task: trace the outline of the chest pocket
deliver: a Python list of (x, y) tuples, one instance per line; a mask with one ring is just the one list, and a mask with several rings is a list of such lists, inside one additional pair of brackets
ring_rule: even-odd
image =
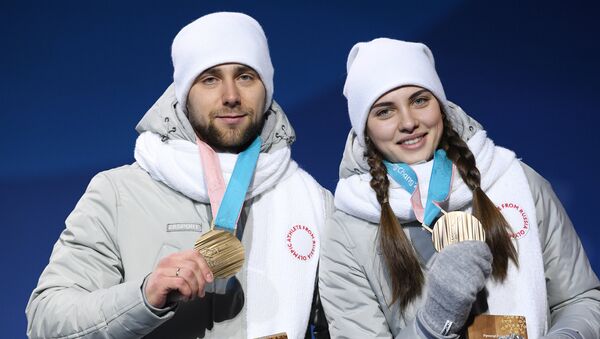
[(191, 214), (179, 220), (172, 219), (165, 224), (162, 234), (163, 240), (162, 245), (154, 259), (154, 268), (162, 258), (177, 252), (193, 248), (196, 241), (202, 234), (210, 230), (210, 205), (195, 203), (194, 208), (196, 213)]
[(196, 222), (192, 222), (188, 223), (168, 223), (165, 227), (164, 236), (162, 245), (155, 258), (154, 263), (154, 268), (161, 259), (171, 254), (181, 251), (193, 248), (196, 241), (203, 233), (207, 232), (210, 228), (207, 222), (198, 223)]

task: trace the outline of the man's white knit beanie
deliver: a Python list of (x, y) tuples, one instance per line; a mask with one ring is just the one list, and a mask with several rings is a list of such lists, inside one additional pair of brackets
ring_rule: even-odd
[(266, 37), (259, 23), (249, 16), (241, 13), (225, 12), (219, 12), (206, 15), (185, 26), (175, 37), (172, 46), (172, 58), (174, 69), (174, 80), (176, 97), (183, 110), (187, 113), (186, 104), (189, 91), (195, 80), (202, 72), (214, 66), (227, 63), (239, 63), (250, 67), (258, 73), (266, 90), (266, 111), (270, 106), (274, 89), (273, 84), (274, 70), (271, 61)]
[(348, 109), (352, 127), (356, 134), (360, 145), (365, 146), (364, 135), (367, 118), (371, 107), (381, 96), (394, 89), (402, 86), (411, 85), (420, 86), (432, 92), (447, 113), (447, 100), (440, 80), (436, 72), (432, 53), (427, 46), (421, 43), (408, 42), (384, 38), (379, 38), (368, 42), (361, 42), (354, 45), (349, 54), (347, 64), (347, 76), (343, 92), (348, 102)]

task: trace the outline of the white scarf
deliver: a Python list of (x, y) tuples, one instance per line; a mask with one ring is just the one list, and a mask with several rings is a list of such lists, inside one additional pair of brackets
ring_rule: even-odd
[[(162, 142), (160, 136), (151, 132), (144, 132), (137, 138), (134, 156), (139, 165), (148, 172), (153, 179), (164, 183), (171, 188), (198, 202), (205, 203), (210, 203), (204, 179), (204, 174), (199, 152), (196, 144), (185, 140), (170, 140)], [(261, 194), (278, 182), (292, 175), (298, 168), (297, 164), (290, 159), (290, 147), (285, 147), (272, 153), (260, 153), (254, 176), (250, 184), (245, 200), (249, 199)], [(224, 180), (227, 185), (232, 174), (238, 154), (224, 153), (218, 153)]]
[[(482, 175), (481, 186), (488, 196), (499, 208), (511, 226), (513, 233), (518, 234), (514, 243), (518, 251), (519, 269), (510, 261), (507, 278), (503, 284), (495, 283), (490, 279), (486, 285), (489, 293), (488, 299), (489, 313), (501, 315), (522, 315), (526, 317), (529, 338), (535, 339), (544, 334), (548, 328), (547, 309), (548, 309), (542, 256), (538, 233), (535, 207), (527, 179), (519, 162), (512, 151), (494, 145), (493, 141), (487, 138), (485, 131), (478, 131), (467, 143), (475, 157), (477, 166)], [(363, 173), (340, 179), (335, 192), (335, 204), (337, 208), (349, 214), (374, 223), (379, 223), (380, 207), (370, 183), (371, 174)], [(410, 194), (390, 178), (389, 200), (392, 208), (402, 224), (416, 220), (410, 201)], [(459, 175), (454, 175), (449, 199), (440, 205), (447, 211), (471, 210), (472, 192)], [(422, 202), (425, 206), (433, 161), (411, 166), (417, 174)]]
[[(250, 251), (246, 253), (247, 281), (246, 293), (247, 317), (247, 337), (254, 338), (284, 332), (291, 338), (304, 338), (311, 306), (320, 243), (319, 232), (325, 221), (325, 206), (320, 186), (291, 160), (289, 146), (270, 153), (260, 153), (255, 172), (245, 199), (254, 198), (250, 215), (254, 229), (252, 235)], [(157, 134), (145, 132), (137, 138), (134, 158), (153, 178), (194, 200), (204, 203), (209, 203), (199, 152), (196, 144), (188, 141), (178, 140), (161, 141)], [(238, 154), (218, 154), (225, 183), (229, 182)]]

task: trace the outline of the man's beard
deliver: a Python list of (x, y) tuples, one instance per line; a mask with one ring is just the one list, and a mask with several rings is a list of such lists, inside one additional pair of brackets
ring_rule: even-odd
[(260, 121), (256, 121), (256, 115), (252, 109), (241, 108), (239, 112), (245, 114), (250, 120), (249, 124), (232, 128), (222, 127), (220, 128), (215, 125), (216, 116), (227, 111), (223, 110), (214, 111), (209, 114), (209, 120), (207, 126), (194, 119), (195, 114), (190, 111), (189, 118), (190, 123), (200, 138), (217, 151), (233, 153), (239, 153), (246, 149), (256, 138), (262, 130), (264, 123), (264, 119), (260, 119)]

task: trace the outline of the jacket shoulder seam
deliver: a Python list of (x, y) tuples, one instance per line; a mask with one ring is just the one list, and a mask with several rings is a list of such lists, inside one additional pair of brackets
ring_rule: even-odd
[(115, 247), (120, 254), (121, 252), (119, 244), (117, 240), (120, 226), (120, 221), (119, 223), (120, 218), (119, 214), (120, 212), (121, 200), (119, 188), (114, 180), (110, 174), (117, 172), (121, 170), (126, 170), (125, 166), (113, 169), (99, 173), (102, 177), (104, 177), (111, 186), (114, 195), (115, 201), (115, 229), (114, 234), (116, 238), (113, 241)]

